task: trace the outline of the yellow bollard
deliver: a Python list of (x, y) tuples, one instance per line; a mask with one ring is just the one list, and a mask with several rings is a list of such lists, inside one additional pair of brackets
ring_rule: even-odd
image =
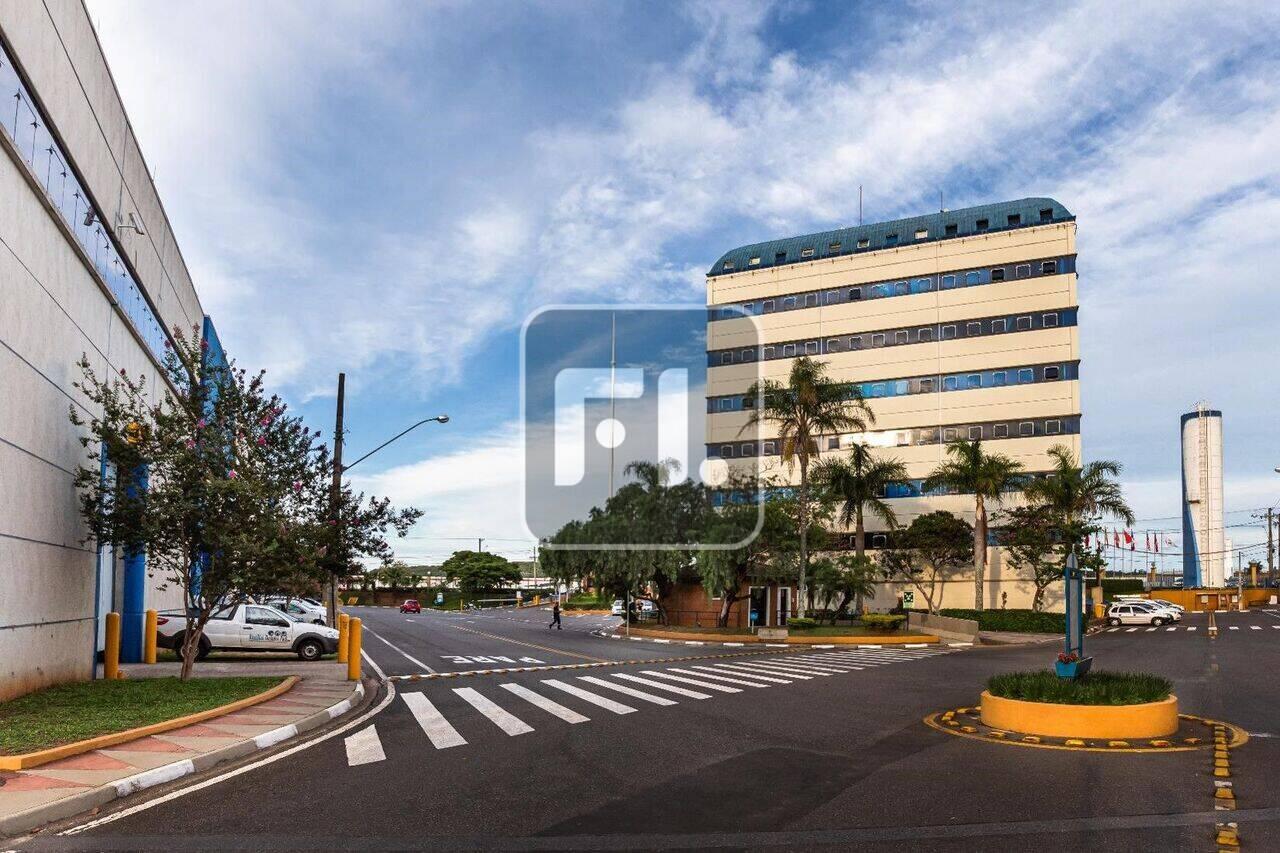
[(361, 658), (362, 622), (360, 618), (350, 618), (348, 625), (349, 639), (347, 668), (348, 680), (357, 681), (361, 678)]
[(119, 613), (111, 612), (106, 615), (106, 624), (104, 658), (104, 678), (108, 680), (114, 680), (120, 677), (119, 664), (120, 643), (121, 635), (121, 617)]
[(155, 664), (157, 660), (157, 634), (158, 612), (153, 609), (148, 609), (145, 613), (144, 644), (144, 663), (149, 664)]
[(1098, 602), (1094, 604), (1094, 618), (1101, 619), (1105, 616), (1106, 610), (1105, 604)]
[(348, 659), (349, 629), (350, 617), (344, 613), (340, 613), (338, 617), (338, 630), (339, 634), (337, 652), (337, 659), (339, 663), (346, 663)]

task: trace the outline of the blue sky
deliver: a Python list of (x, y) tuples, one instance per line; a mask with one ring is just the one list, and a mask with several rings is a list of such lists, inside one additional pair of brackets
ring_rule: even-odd
[[(1202, 398), (1225, 411), (1228, 509), (1233, 523), (1280, 497), (1280, 442), (1274, 431), (1279, 291), (1273, 284), (1280, 210), (1280, 11), (1261, 3), (987, 3), (981, 4), (657, 3), (110, 3), (93, 0), (89, 8), (198, 289), (230, 352), (246, 366), (259, 366), (314, 425), (330, 431), (336, 372), (347, 371), (349, 446), (357, 455), (418, 418), (446, 411), (454, 422), (425, 428), (361, 466), (361, 484), (428, 511), (403, 556), (436, 560), (476, 535), (516, 557), (529, 553), (520, 518), (519, 327), (527, 313), (548, 302), (698, 302), (709, 263), (734, 245), (854, 223), (862, 184), (867, 222), (932, 211), (941, 188), (948, 208), (1033, 195), (1054, 196), (1078, 215), (1085, 456), (1118, 458), (1143, 528), (1174, 527), (1178, 501), (1178, 415)], [(1237, 528), (1237, 544), (1254, 541), (1258, 530)]]

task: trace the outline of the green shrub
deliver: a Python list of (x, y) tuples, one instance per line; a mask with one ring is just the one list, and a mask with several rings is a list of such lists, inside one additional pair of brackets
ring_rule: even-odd
[(889, 632), (897, 630), (907, 620), (907, 616), (902, 614), (883, 614), (869, 613), (860, 617), (860, 621), (867, 627), (871, 629), (877, 629)]
[(787, 623), (787, 628), (794, 630), (806, 630), (815, 628), (818, 623), (816, 619), (804, 617), (791, 617)]
[(1025, 701), (1080, 705), (1126, 705), (1160, 701), (1168, 697), (1172, 689), (1171, 681), (1160, 676), (1146, 673), (1092, 672), (1078, 679), (1060, 679), (1054, 671), (1043, 670), (1006, 673), (994, 676), (988, 682), (987, 688), (994, 696)]
[(1118, 596), (1141, 594), (1146, 591), (1143, 580), (1139, 578), (1104, 578), (1102, 585), (1104, 601), (1110, 601)]
[(1037, 612), (1029, 609), (993, 609), (981, 610), (952, 608), (939, 610), (939, 615), (977, 621), (980, 630), (1031, 633), (1065, 633), (1065, 614)]

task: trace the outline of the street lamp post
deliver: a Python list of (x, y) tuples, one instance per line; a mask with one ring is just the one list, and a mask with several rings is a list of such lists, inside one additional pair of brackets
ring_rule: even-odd
[[(342, 463), (345, 386), (345, 373), (340, 372), (338, 379), (332, 478), (330, 495), (332, 519), (335, 529), (335, 542), (342, 543), (341, 496), (341, 486), (342, 476), (353, 467), (418, 427), (431, 422), (446, 424), (450, 419), (447, 413), (418, 421), (349, 464)], [(342, 554), (335, 552), (331, 566), (331, 577), (328, 599), (329, 625), (336, 626), (337, 610), (336, 582)]]

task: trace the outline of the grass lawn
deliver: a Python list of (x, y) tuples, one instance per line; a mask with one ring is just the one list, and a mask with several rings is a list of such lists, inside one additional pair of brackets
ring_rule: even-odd
[(993, 676), (988, 682), (988, 690), (995, 696), (1017, 700), (1079, 705), (1126, 705), (1161, 701), (1170, 695), (1173, 686), (1169, 680), (1157, 675), (1144, 673), (1102, 672), (1090, 673), (1079, 679), (1061, 679), (1052, 670), (1014, 672)]
[(60, 685), (0, 703), (0, 755), (22, 754), (154, 723), (213, 708), (260, 693), (280, 683), (282, 676), (264, 677), (193, 678), (184, 684), (177, 678), (154, 678), (109, 681), (101, 680)]

